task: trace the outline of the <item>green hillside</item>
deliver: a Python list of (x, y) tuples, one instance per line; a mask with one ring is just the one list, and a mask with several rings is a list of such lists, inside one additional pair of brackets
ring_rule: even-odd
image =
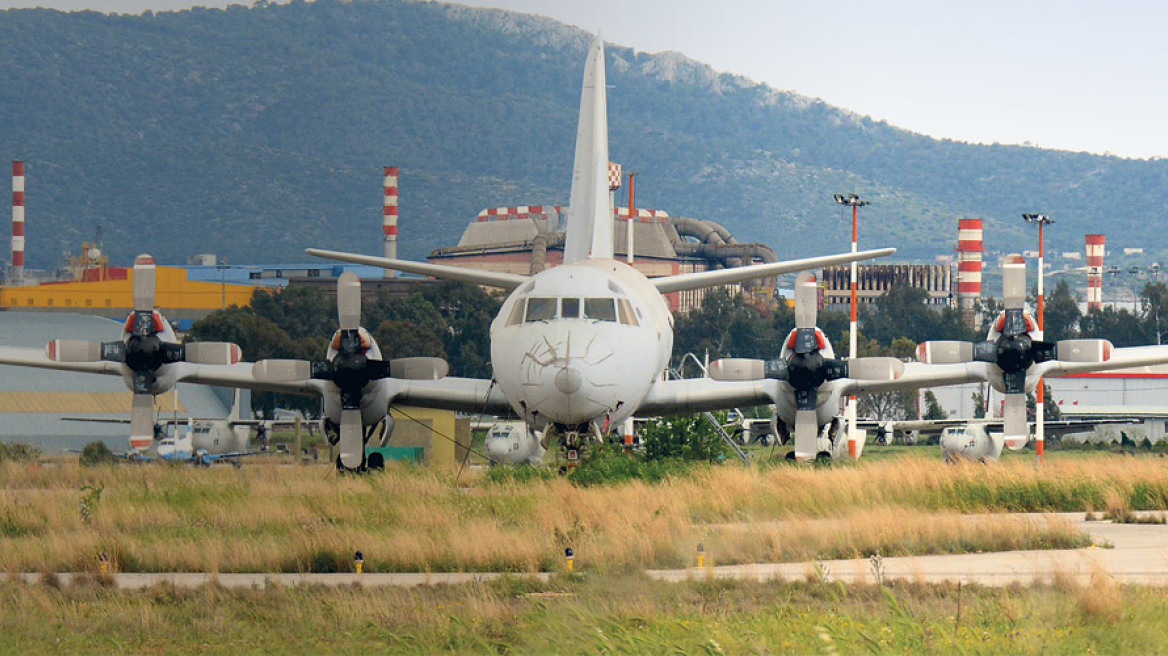
[[(177, 264), (194, 252), (216, 252), (234, 262), (302, 261), (304, 246), (381, 252), (381, 166), (401, 167), (401, 255), (413, 259), (453, 242), (480, 208), (503, 205), (566, 203), (583, 57), (591, 35), (549, 20), (498, 11), (400, 0), (315, 1), (127, 16), (33, 10), (0, 11), (0, 38), (8, 57), (0, 72), (0, 161), (27, 161), (28, 265), (47, 268), (103, 225), (107, 252), (121, 264), (144, 250)], [(992, 250), (1031, 248), (1036, 239), (1018, 214), (1041, 210), (1059, 219), (1047, 236), (1055, 250), (1082, 250), (1084, 232), (1106, 232), (1111, 249), (1142, 245), (1156, 258), (1166, 249), (1156, 224), (1168, 187), (1168, 162), (1133, 160), (1010, 146), (976, 146), (924, 137), (810, 99), (723, 74), (673, 53), (651, 55), (609, 45), (611, 158), (638, 172), (637, 205), (722, 222), (743, 241), (765, 241), (786, 257), (848, 248), (848, 220), (831, 200), (831, 193), (855, 191), (874, 203), (863, 212), (863, 245), (896, 245), (907, 259), (953, 251), (958, 216), (987, 218), (987, 247)]]

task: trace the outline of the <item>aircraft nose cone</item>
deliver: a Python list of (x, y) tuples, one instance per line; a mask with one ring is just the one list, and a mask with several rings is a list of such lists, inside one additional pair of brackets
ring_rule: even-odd
[(565, 395), (571, 395), (577, 392), (581, 388), (583, 380), (582, 375), (576, 369), (569, 367), (564, 367), (555, 375), (554, 382), (555, 388), (561, 393)]

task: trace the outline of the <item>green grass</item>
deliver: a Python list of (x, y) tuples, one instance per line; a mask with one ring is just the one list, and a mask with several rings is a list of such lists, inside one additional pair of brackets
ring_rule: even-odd
[(523, 578), (488, 583), (413, 588), (301, 587), (233, 591), (212, 585), (189, 591), (162, 584), (143, 591), (118, 591), (92, 579), (63, 589), (56, 585), (0, 582), (0, 652), (28, 654), (109, 653), (169, 653), (606, 654), (745, 654), (749, 653), (854, 654), (957, 653), (968, 654), (1109, 654), (1162, 653), (1168, 637), (1168, 598), (1162, 590), (1106, 585), (1092, 591), (1072, 586), (1017, 586), (1000, 590), (975, 586), (896, 584), (885, 586), (805, 582), (700, 581), (672, 584), (653, 581), (638, 575), (562, 576), (544, 584)]

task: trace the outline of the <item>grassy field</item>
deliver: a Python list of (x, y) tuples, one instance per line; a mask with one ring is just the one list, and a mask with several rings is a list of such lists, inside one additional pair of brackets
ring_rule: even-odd
[(578, 565), (602, 572), (689, 566), (697, 544), (704, 543), (712, 563), (721, 564), (1014, 549), (1082, 546), (1085, 538), (1066, 525), (961, 521), (961, 514), (978, 512), (1168, 510), (1168, 479), (1163, 459), (1102, 455), (1052, 460), (1039, 471), (1030, 463), (1014, 459), (995, 466), (950, 466), (932, 458), (903, 455), (824, 469), (785, 465), (700, 467), (656, 483), (632, 482), (581, 487), (564, 478), (519, 480), (467, 470), (460, 473), (402, 466), (370, 476), (339, 476), (326, 465), (303, 466), (251, 461), (241, 469), (122, 465), (81, 469), (73, 459), (51, 466), (10, 463), (0, 464), (0, 571), (92, 571), (97, 553), (109, 553), (120, 571), (324, 572), (349, 570), (354, 550), (363, 550), (367, 571), (554, 571), (562, 566), (563, 548), (574, 548)]
[[(71, 458), (44, 464), (0, 462), (0, 572), (45, 572), (39, 586), (0, 579), (0, 653), (257, 651), (262, 652), (679, 653), (903, 653), (910, 651), (969, 653), (1122, 653), (1163, 651), (1168, 605), (1162, 590), (1116, 587), (1103, 578), (1083, 590), (1070, 584), (997, 590), (943, 586), (843, 586), (814, 581), (662, 584), (644, 578), (642, 569), (692, 566), (697, 544), (705, 545), (707, 564), (818, 560), (835, 558), (1086, 546), (1088, 540), (1065, 522), (965, 521), (963, 514), (1014, 511), (1168, 510), (1168, 464), (1161, 458), (1089, 453), (1051, 459), (1039, 470), (1029, 458), (1012, 457), (995, 466), (943, 464), (930, 450), (911, 449), (826, 468), (771, 463), (696, 467), (655, 482), (578, 485), (572, 479), (395, 466), (376, 476), (339, 476), (327, 465), (302, 466), (260, 457), (238, 469), (124, 465), (82, 468)], [(364, 551), (366, 571), (506, 571), (519, 577), (496, 583), (414, 589), (306, 588), (230, 591), (212, 585), (192, 592), (161, 586), (140, 593), (114, 590), (94, 579), (62, 589), (53, 572), (95, 572), (98, 553), (110, 553), (117, 571), (282, 572), (350, 571), (354, 550)], [(563, 573), (563, 548), (574, 548), (576, 575)], [(560, 572), (547, 584), (521, 577), (534, 570)]]
[(1103, 577), (1086, 588), (1058, 584), (997, 589), (949, 585), (841, 585), (808, 581), (660, 583), (634, 574), (562, 575), (545, 584), (517, 578), (488, 583), (416, 588), (293, 588), (234, 591), (211, 585), (189, 591), (162, 585), (140, 592), (118, 591), (93, 580), (61, 589), (50, 578), (37, 586), (0, 581), (0, 652), (27, 654), (102, 653), (220, 653), (695, 654), (895, 654), (918, 653), (1002, 654), (1110, 654), (1163, 653), (1168, 635), (1168, 599), (1161, 590), (1114, 586)]

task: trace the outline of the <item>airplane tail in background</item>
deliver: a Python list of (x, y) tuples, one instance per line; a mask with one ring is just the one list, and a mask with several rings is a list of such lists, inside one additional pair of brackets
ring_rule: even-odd
[(606, 103), (606, 81), (603, 43), (598, 35), (592, 46), (586, 63), (582, 90), (564, 256), (565, 263), (588, 258), (613, 258), (613, 211), (608, 184), (608, 137)]

